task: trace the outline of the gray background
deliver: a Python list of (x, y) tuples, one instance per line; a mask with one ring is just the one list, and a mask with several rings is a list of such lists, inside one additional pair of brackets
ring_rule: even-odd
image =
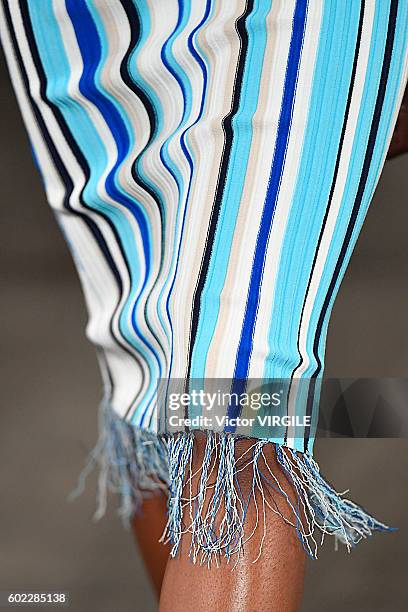
[[(66, 246), (46, 202), (4, 66), (0, 70), (1, 90), (0, 204), (1, 216), (1, 271), (3, 292), (0, 304), (2, 366), (1, 370), (0, 457), (0, 589), (62, 589), (71, 591), (72, 611), (155, 611), (157, 606), (130, 532), (126, 532), (111, 508), (106, 517), (96, 524), (91, 519), (95, 506), (95, 477), (91, 478), (86, 492), (72, 504), (66, 500), (95, 441), (97, 407), (101, 391), (95, 353), (84, 337), (86, 314), (77, 276)], [(349, 556), (344, 548), (335, 553), (332, 538), (328, 538), (318, 561), (308, 563), (303, 610), (360, 611), (406, 610), (408, 605), (407, 586), (407, 442), (403, 440), (319, 440), (317, 454), (323, 473), (341, 490), (351, 488), (351, 497), (389, 524), (399, 526), (399, 532), (389, 535), (379, 534), (359, 545)], [(333, 311), (327, 350), (327, 374), (334, 376), (406, 376), (408, 363), (408, 332), (406, 322), (408, 299), (408, 249), (406, 240), (407, 226), (408, 157), (388, 162)]]

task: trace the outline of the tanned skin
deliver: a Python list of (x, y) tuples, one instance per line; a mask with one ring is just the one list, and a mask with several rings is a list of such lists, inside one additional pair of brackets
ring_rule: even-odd
[[(183, 535), (179, 553), (175, 559), (169, 558), (169, 547), (158, 542), (165, 525), (166, 500), (163, 494), (145, 500), (143, 508), (145, 514), (134, 519), (134, 526), (140, 549), (155, 588), (160, 597), (159, 612), (295, 612), (299, 610), (303, 591), (305, 553), (293, 526), (286, 523), (280, 515), (267, 509), (265, 516), (265, 525), (258, 514), (258, 527), (245, 544), (245, 553), (236, 565), (234, 556), (228, 564), (222, 557), (218, 568), (214, 562), (210, 568), (199, 563), (193, 564), (189, 556), (190, 538), (188, 533)], [(292, 488), (275, 457), (273, 444), (264, 448), (268, 464), (292, 502), (296, 504), (296, 496)], [(281, 496), (270, 493), (270, 502), (285, 517), (293, 522), (287, 503)], [(193, 461), (196, 468), (204, 457), (205, 436), (197, 433)], [(251, 503), (246, 519), (247, 533), (251, 533), (257, 520), (256, 505)], [(243, 492), (248, 491), (252, 477), (250, 468), (241, 471), (239, 484)], [(254, 442), (249, 440), (240, 440), (237, 444), (237, 449), (240, 453)], [(262, 506), (262, 500), (257, 493), (258, 511)]]

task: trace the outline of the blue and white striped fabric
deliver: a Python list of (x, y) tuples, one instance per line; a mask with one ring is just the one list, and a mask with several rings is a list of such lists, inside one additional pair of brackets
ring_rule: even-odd
[[(1, 34), (11, 76), (48, 197), (70, 245), (79, 272), (89, 312), (87, 334), (98, 350), (113, 430), (149, 436), (158, 432), (156, 393), (158, 378), (317, 379), (323, 375), (325, 342), (331, 309), (380, 175), (408, 77), (408, 0), (79, 0), (4, 0), (1, 10)], [(306, 434), (299, 440), (289, 429), (285, 434), (286, 455), (280, 455), (280, 463), (301, 461), (314, 497), (322, 495), (320, 509), (325, 518), (317, 526), (353, 543), (382, 525), (325, 487), (312, 458), (313, 436)], [(158, 436), (154, 467), (142, 464), (152, 478), (165, 478), (161, 455), (170, 452), (170, 537), (176, 542), (180, 529), (171, 511), (177, 504), (171, 486), (181, 462), (173, 456), (189, 446), (191, 433), (172, 437), (162, 449)], [(221, 550), (220, 538), (197, 546), (210, 553)], [(135, 463), (154, 460), (135, 450)]]

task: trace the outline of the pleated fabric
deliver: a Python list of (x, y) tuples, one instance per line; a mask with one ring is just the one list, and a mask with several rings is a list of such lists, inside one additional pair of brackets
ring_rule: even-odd
[[(408, 75), (408, 0), (81, 0), (2, 0), (1, 37), (12, 80), (49, 201), (71, 249), (79, 273), (89, 313), (87, 336), (96, 346), (104, 381), (108, 423), (104, 421), (103, 444), (112, 450), (105, 466), (108, 481), (113, 459), (144, 471), (143, 489), (164, 480), (170, 487), (170, 538), (175, 542), (183, 530), (174, 515), (181, 504), (171, 485), (186, 467), (181, 459), (193, 443), (189, 433), (164, 439), (158, 435), (157, 379), (317, 379), (323, 376), (326, 335), (331, 311), (384, 163)], [(308, 486), (324, 498), (319, 513), (335, 509), (335, 522), (313, 520), (321, 528), (353, 543), (372, 529), (386, 527), (363, 513), (355, 537), (347, 530), (361, 509), (346, 509), (332, 488), (326, 490), (312, 457), (314, 437), (308, 432), (295, 437), (289, 426), (284, 435), (284, 447), (307, 474), (307, 486), (298, 482), (283, 453), (280, 458), (304, 497)], [(229, 540), (228, 547), (208, 533), (196, 546), (210, 556), (215, 551), (237, 552)], [(124, 513), (131, 513), (140, 491), (127, 494)], [(307, 415), (310, 405), (295, 403), (293, 414)], [(235, 428), (228, 428), (218, 442), (233, 439)], [(113, 485), (123, 493), (123, 476), (121, 472)], [(156, 448), (154, 458), (143, 445), (146, 439)], [(254, 440), (258, 451), (267, 442)]]

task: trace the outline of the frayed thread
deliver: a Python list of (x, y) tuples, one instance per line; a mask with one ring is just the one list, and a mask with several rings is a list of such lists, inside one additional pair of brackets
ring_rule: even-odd
[[(237, 560), (242, 556), (246, 542), (252, 537), (256, 529), (262, 528), (258, 555), (254, 562), (259, 558), (266, 535), (266, 512), (271, 511), (280, 515), (284, 521), (294, 527), (305, 550), (310, 557), (317, 558), (318, 542), (315, 536), (316, 530), (320, 533), (320, 545), (326, 535), (334, 535), (336, 540), (344, 543), (349, 551), (362, 539), (371, 536), (374, 530), (387, 531), (393, 530), (372, 517), (360, 507), (333, 489), (321, 475), (317, 463), (309, 456), (280, 445), (274, 445), (274, 456), (281, 469), (278, 475), (272, 468), (265, 453), (267, 440), (257, 440), (243, 451), (237, 444), (239, 437), (232, 434), (206, 432), (204, 459), (199, 467), (194, 466), (193, 453), (195, 438), (194, 433), (178, 433), (168, 440), (170, 479), (169, 511), (168, 520), (162, 541), (171, 543), (171, 557), (177, 556), (183, 534), (189, 534), (190, 544), (189, 554), (193, 561), (206, 564), (217, 563), (224, 557), (229, 562), (234, 556)], [(245, 470), (249, 484), (244, 492), (240, 482), (240, 473)], [(248, 524), (248, 514), (251, 504), (254, 511), (253, 526)], [(294, 500), (288, 493), (287, 483), (291, 484), (296, 495)], [(277, 496), (284, 499), (286, 512), (282, 512)]]
[[(178, 554), (183, 535), (188, 533), (190, 544), (189, 555), (194, 563), (219, 564), (223, 557), (229, 563), (233, 557), (237, 563), (244, 553), (245, 545), (258, 529), (262, 529), (258, 554), (253, 563), (260, 557), (266, 536), (266, 515), (268, 511), (278, 514), (288, 524), (294, 527), (305, 550), (310, 557), (317, 558), (318, 543), (323, 544), (325, 535), (335, 535), (335, 544), (342, 542), (349, 550), (362, 539), (371, 536), (374, 531), (395, 531), (371, 516), (359, 506), (344, 497), (347, 492), (339, 493), (321, 476), (318, 465), (310, 455), (299, 453), (283, 445), (273, 444), (266, 440), (251, 440), (229, 433), (205, 431), (204, 455), (197, 466), (194, 460), (194, 450), (197, 443), (196, 433), (182, 432), (171, 435), (161, 436), (127, 423), (112, 410), (105, 400), (101, 405), (98, 443), (91, 452), (72, 497), (79, 495), (84, 489), (87, 476), (96, 466), (100, 467), (95, 519), (101, 518), (106, 511), (108, 492), (119, 494), (119, 513), (127, 526), (133, 514), (139, 510), (144, 498), (160, 491), (168, 494), (168, 519), (161, 541), (170, 544), (170, 554), (173, 558)], [(238, 442), (243, 439), (247, 441), (244, 449)], [(273, 448), (273, 461), (267, 460)], [(243, 488), (241, 476), (245, 472)]]
[(144, 498), (161, 490), (168, 494), (168, 476), (167, 445), (164, 439), (149, 431), (134, 426), (116, 415), (105, 399), (100, 404), (99, 419), (99, 436), (95, 448), (90, 452), (86, 464), (79, 477), (77, 488), (69, 495), (71, 499), (75, 498), (83, 492), (88, 475), (93, 471), (95, 467), (99, 466), (99, 473), (97, 489), (97, 506), (94, 516), (95, 521), (99, 519), (106, 513), (108, 492), (118, 494), (120, 502), (118, 512), (125, 524), (129, 525), (132, 515), (140, 509)]

